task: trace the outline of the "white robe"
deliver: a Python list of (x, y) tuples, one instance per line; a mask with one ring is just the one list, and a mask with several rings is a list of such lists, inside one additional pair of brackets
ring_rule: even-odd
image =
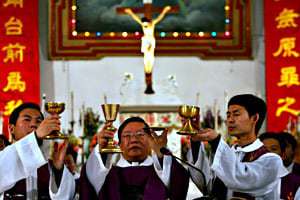
[[(47, 161), (44, 157), (39, 147), (34, 132), (29, 134), (15, 143), (6, 147), (3, 151), (0, 152), (0, 164), (1, 162), (0, 171), (0, 193), (4, 192), (13, 187), (16, 183), (22, 179), (26, 179), (27, 199), (32, 199), (31, 194), (34, 194), (37, 189), (37, 169), (43, 165), (47, 163)], [(50, 195), (51, 199), (68, 200), (73, 198), (75, 191), (75, 181), (72, 175), (64, 165), (63, 173), (59, 189), (57, 188), (53, 172), (50, 169), (50, 180), (49, 187)]]
[[(279, 199), (281, 177), (285, 176), (287, 172), (280, 157), (273, 153), (267, 153), (261, 156), (257, 160), (250, 162), (242, 162), (245, 153), (254, 151), (260, 148), (264, 144), (259, 140), (257, 140), (251, 144), (243, 148), (235, 146), (231, 147), (221, 138), (219, 143), (210, 168), (211, 170), (210, 176), (214, 174), (220, 178), (228, 188), (227, 199), (231, 199), (233, 191), (246, 193), (254, 196), (256, 200), (272, 200)], [(201, 156), (199, 155), (196, 165), (199, 163), (199, 159), (206, 160)], [(199, 169), (202, 166), (198, 164)], [(209, 180), (214, 179), (211, 176)]]
[(134, 162), (130, 163), (124, 159), (122, 155), (118, 158), (119, 154), (108, 154), (107, 160), (105, 165), (103, 162), (99, 150), (99, 145), (96, 145), (93, 151), (90, 155), (87, 161), (86, 166), (86, 170), (87, 176), (94, 188), (97, 193), (99, 193), (112, 166), (115, 165), (119, 167), (142, 166), (147, 166), (154, 165), (154, 168), (157, 174), (164, 184), (168, 189), (170, 185), (170, 176), (172, 161), (172, 156), (164, 156), (163, 161), (163, 166), (162, 168), (156, 155), (151, 156), (153, 157), (148, 156), (146, 160), (142, 163)]
[(300, 189), (298, 187), (298, 191), (297, 189), (294, 199), (295, 200), (300, 200)]

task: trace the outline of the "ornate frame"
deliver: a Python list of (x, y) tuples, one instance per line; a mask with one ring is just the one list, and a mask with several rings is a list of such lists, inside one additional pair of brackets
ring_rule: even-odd
[[(176, 37), (170, 33), (161, 38), (157, 32), (157, 47), (155, 52), (157, 56), (196, 56), (205, 59), (223, 59), (227, 58), (246, 59), (251, 58), (252, 47), (251, 42), (251, 0), (226, 0), (225, 12), (226, 18), (229, 22), (225, 24), (225, 32), (217, 32), (181, 33), (177, 33)], [(49, 58), (54, 60), (69, 59), (77, 60), (80, 59), (98, 59), (107, 56), (140, 56), (140, 37), (133, 34), (128, 34), (125, 38), (120, 31), (112, 34), (103, 35), (99, 38), (96, 33), (91, 33), (87, 32), (81, 33), (76, 33), (76, 6), (76, 0), (49, 0)]]

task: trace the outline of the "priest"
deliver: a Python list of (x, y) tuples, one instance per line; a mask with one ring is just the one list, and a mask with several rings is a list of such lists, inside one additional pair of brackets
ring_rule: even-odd
[(143, 129), (149, 127), (147, 123), (140, 117), (131, 117), (124, 121), (118, 129), (118, 134), (120, 147), (123, 152), (120, 154), (100, 154), (100, 149), (105, 147), (107, 143), (107, 138), (112, 138), (115, 132), (106, 130), (107, 124), (98, 134), (98, 144), (89, 157), (87, 162), (82, 168), (80, 184), (80, 198), (84, 200), (96, 199), (105, 200), (142, 200), (163, 200), (167, 199), (176, 200), (182, 200), (186, 199), (189, 181), (189, 174), (185, 168), (170, 156), (161, 155), (160, 149), (166, 146), (167, 142), (167, 128), (159, 137), (153, 132)]
[(41, 113), (39, 105), (32, 103), (24, 103), (15, 109), (10, 116), (9, 121), (9, 131), (13, 138), (14, 144), (10, 145), (0, 152), (0, 193), (4, 192), (4, 200), (9, 199), (25, 199), (29, 200), (42, 199), (51, 199), (68, 200), (73, 198), (75, 189), (75, 182), (73, 176), (63, 164), (66, 151), (67, 144), (66, 142), (59, 146), (56, 144), (54, 147), (53, 159), (49, 161), (45, 159), (41, 150), (40, 147), (43, 138), (54, 130), (60, 130), (60, 121), (58, 115), (53, 115), (44, 119), (43, 114)]

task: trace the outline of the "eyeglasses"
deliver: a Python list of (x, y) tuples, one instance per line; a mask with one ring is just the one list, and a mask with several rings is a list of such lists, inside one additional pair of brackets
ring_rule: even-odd
[(125, 139), (129, 139), (133, 137), (136, 137), (138, 139), (144, 138), (142, 137), (145, 136), (146, 133), (142, 130), (138, 130), (140, 131), (132, 132), (126, 132), (122, 133), (122, 136), (121, 137)]

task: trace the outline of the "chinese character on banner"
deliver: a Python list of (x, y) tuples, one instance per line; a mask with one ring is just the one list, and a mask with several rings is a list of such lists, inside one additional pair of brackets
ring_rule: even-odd
[(11, 5), (15, 7), (20, 6), (18, 7), (23, 8), (23, 0), (6, 0), (3, 4), (4, 7), (7, 7)]
[(26, 82), (21, 80), (22, 76), (21, 78), (21, 73), (19, 72), (10, 72), (8, 76), (7, 77), (7, 84), (3, 90), (5, 92), (9, 91), (9, 90), (13, 91), (18, 90), (20, 92), (24, 92), (26, 88)]
[(26, 47), (21, 45), (18, 43), (17, 43), (14, 45), (10, 43), (8, 46), (4, 46), (2, 49), (2, 51), (6, 51), (6, 56), (3, 60), (4, 63), (6, 63), (10, 60), (13, 64), (15, 61), (15, 59), (19, 59), (19, 62), (23, 63), (23, 56), (24, 52), (23, 54), (24, 49), (26, 49)]
[(294, 57), (298, 57), (300, 56), (298, 52), (293, 50), (296, 46), (296, 37), (285, 37), (287, 38), (282, 38), (280, 41), (280, 45), (277, 51), (273, 53), (274, 58), (275, 57), (277, 57), (281, 54), (283, 54), (283, 57), (289, 57), (293, 56)]
[(276, 84), (280, 87), (283, 86), (285, 86), (290, 87), (294, 85), (298, 86), (299, 85), (300, 85), (299, 79), (299, 75), (296, 72), (296, 66), (291, 66), (289, 67), (283, 67), (281, 70), (280, 82)]
[(3, 108), (5, 109), (3, 114), (6, 116), (9, 116), (12, 112), (12, 111), (23, 103), (23, 101), (19, 99), (20, 100), (12, 100), (6, 103), (5, 107)]
[(22, 21), (14, 17), (10, 17), (10, 19), (5, 23), (6, 35), (22, 35), (22, 31), (23, 25)]
[(275, 20), (278, 21), (277, 28), (277, 29), (291, 27), (297, 27), (297, 24), (295, 22), (295, 18), (299, 17), (300, 16), (297, 12), (296, 14), (293, 9), (288, 9), (284, 8), (283, 10)]
[(290, 106), (296, 103), (296, 99), (291, 97), (285, 97), (287, 98), (282, 98), (278, 99), (278, 104), (283, 104), (283, 103), (285, 104), (278, 108), (277, 107), (276, 113), (276, 117), (280, 117), (282, 113), (283, 112), (287, 112), (295, 116), (298, 116), (300, 113), (300, 108), (299, 110), (290, 108), (289, 106)]

